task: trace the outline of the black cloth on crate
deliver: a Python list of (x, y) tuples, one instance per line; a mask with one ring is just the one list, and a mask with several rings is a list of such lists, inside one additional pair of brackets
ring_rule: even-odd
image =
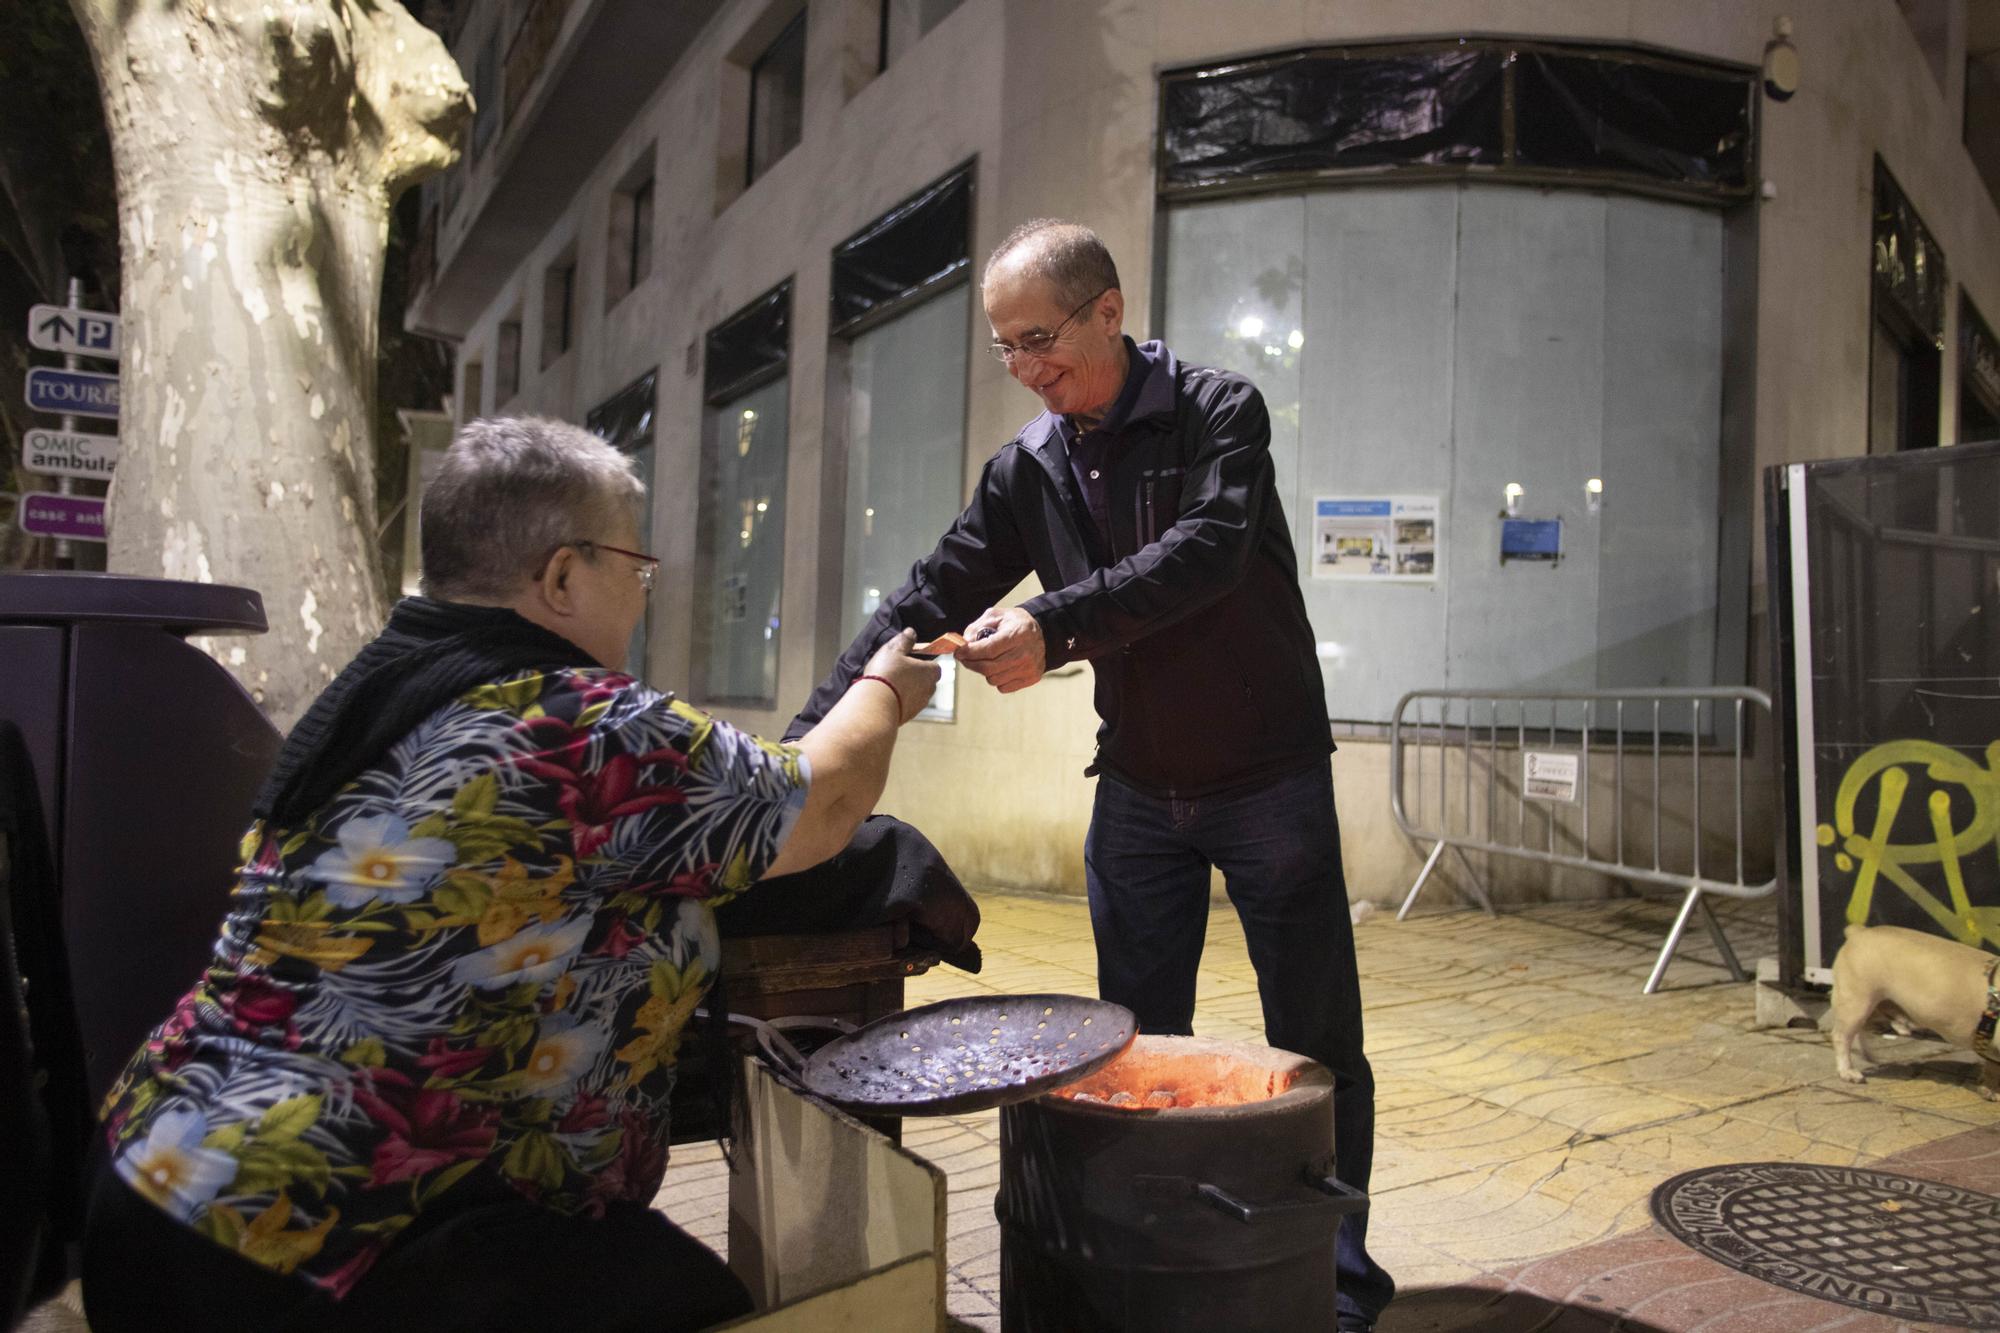
[(937, 848), (917, 829), (890, 816), (874, 815), (864, 821), (845, 849), (818, 865), (797, 874), (764, 880), (715, 912), (723, 937), (832, 932), (908, 920), (911, 945), (938, 953), (946, 963), (976, 974), (983, 964), (974, 936), (980, 920), (979, 908)]
[(506, 1190), (468, 1206), (445, 1205), (399, 1236), (342, 1300), (248, 1260), (173, 1220), (106, 1169), (97, 1177), (84, 1249), (83, 1280), (87, 1317), (95, 1333), (197, 1333), (226, 1329), (236, 1333), (480, 1333), (508, 1329), (575, 1329), (606, 1333), (692, 1333), (752, 1312), (748, 1291), (717, 1255), (643, 1203), (609, 1203), (602, 1218), (562, 1215)]
[(504, 607), (480, 606), (414, 597), (397, 602), (385, 627), (320, 694), (291, 731), (253, 807), (253, 814), (283, 828), (304, 820), (374, 763), (431, 713), (474, 686), (518, 672), (602, 666), (582, 648)]

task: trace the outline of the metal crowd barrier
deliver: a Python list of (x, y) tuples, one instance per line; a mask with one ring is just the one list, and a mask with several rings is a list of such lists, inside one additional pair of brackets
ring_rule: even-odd
[[(1391, 720), (1390, 781), (1394, 819), (1405, 835), (1434, 845), (1397, 915), (1405, 918), (1447, 848), (1458, 857), (1468, 877), (1467, 895), (1491, 916), (1495, 909), (1465, 853), (1476, 850), (1683, 890), (1686, 896), (1643, 990), (1654, 994), (1691, 918), (1698, 911), (1735, 981), (1748, 978), (1704, 894), (1754, 900), (1774, 892), (1776, 876), (1754, 883), (1745, 874), (1745, 732), (1748, 710), (1761, 710), (1767, 727), (1773, 715), (1770, 696), (1753, 688), (1730, 688), (1538, 693), (1458, 690), (1415, 690), (1400, 698)], [(1727, 852), (1719, 866), (1712, 852), (1704, 865), (1703, 761), (1727, 760), (1734, 822)], [(1689, 834), (1684, 858), (1662, 854), (1663, 781), (1685, 791)], [(1609, 795), (1611, 829), (1592, 830), (1593, 768)], [(1643, 798), (1651, 826), (1628, 829), (1628, 798)], [(1512, 799), (1504, 796), (1503, 762), (1512, 766)], [(1484, 788), (1483, 820), (1475, 796), (1475, 770)], [(1599, 853), (1607, 831), (1610, 855)]]

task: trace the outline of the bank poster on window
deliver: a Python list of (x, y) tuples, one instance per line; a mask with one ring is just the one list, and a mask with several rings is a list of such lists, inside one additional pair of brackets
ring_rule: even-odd
[(1317, 497), (1314, 506), (1311, 571), (1312, 578), (1393, 582), (1435, 582), (1440, 551), (1440, 501), (1438, 496), (1401, 495), (1369, 497)]

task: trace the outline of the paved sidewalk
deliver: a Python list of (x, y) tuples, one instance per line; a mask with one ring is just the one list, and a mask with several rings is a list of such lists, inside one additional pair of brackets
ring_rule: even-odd
[[(1440, 911), (1400, 923), (1378, 914), (1356, 929), (1371, 1051), (1380, 1090), (1371, 1246), (1403, 1290), (1382, 1331), (1601, 1329), (1879, 1333), (1917, 1326), (1788, 1293), (1699, 1258), (1652, 1226), (1646, 1200), (1662, 1179), (1699, 1166), (1763, 1160), (1874, 1164), (1990, 1192), (2000, 1188), (2000, 1108), (1976, 1095), (1973, 1056), (1935, 1043), (1875, 1037), (1875, 1055), (1893, 1063), (1859, 1088), (1838, 1081), (1827, 1040), (1816, 1031), (1751, 1031), (1751, 986), (1730, 982), (1705, 936), (1690, 939), (1657, 996), (1639, 993), (1673, 909), (1662, 901), (1624, 901), (1509, 910), (1493, 921), (1470, 911)], [(983, 973), (939, 969), (911, 983), (911, 1005), (980, 991), (1096, 993), (1089, 923), (1081, 900), (981, 892)], [(998, 1329), (997, 1114), (907, 1123), (904, 1141), (949, 1174), (949, 1309), (964, 1328)], [(1261, 1041), (1261, 1013), (1242, 935), (1227, 904), (1215, 905), (1199, 984), (1197, 1032)], [(726, 1229), (726, 1179), (714, 1148), (677, 1151), (659, 1203), (681, 1223), (720, 1248)], [(1730, 904), (1721, 910), (1745, 962), (1776, 950), (1769, 904)]]

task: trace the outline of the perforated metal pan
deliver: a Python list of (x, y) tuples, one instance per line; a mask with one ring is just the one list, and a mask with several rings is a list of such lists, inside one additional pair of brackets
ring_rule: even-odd
[(1023, 1101), (1087, 1075), (1119, 1056), (1134, 1041), (1137, 1025), (1130, 1010), (1109, 1002), (1062, 994), (961, 997), (885, 1016), (802, 1057), (781, 1032), (768, 1025), (758, 1025), (758, 1040), (767, 1058), (812, 1093), (856, 1115), (957, 1115)]

